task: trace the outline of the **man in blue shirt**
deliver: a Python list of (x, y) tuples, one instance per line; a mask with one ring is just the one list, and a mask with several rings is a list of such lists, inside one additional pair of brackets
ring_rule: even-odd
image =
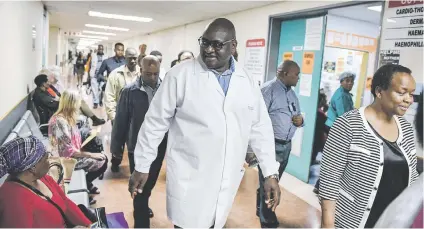
[[(297, 63), (293, 61), (287, 60), (278, 66), (276, 78), (264, 84), (263, 88), (261, 89), (268, 111), (273, 126), (275, 142), (276, 158), (280, 165), (279, 172), (280, 179), (287, 165), (291, 150), (291, 141), (298, 127), (303, 126), (304, 121), (301, 114), (299, 101), (292, 87), (296, 86), (299, 80), (300, 69)], [(257, 193), (257, 215), (260, 217), (261, 227), (277, 227), (279, 223), (274, 212), (266, 208), (264, 192), (264, 179), (261, 170), (259, 166), (259, 179), (260, 187)]]
[[(115, 56), (109, 58), (103, 61), (96, 75), (98, 82), (102, 82), (100, 88), (104, 91), (105, 87), (104, 87), (106, 79), (105, 80), (104, 73), (106, 70), (107, 76), (114, 70), (119, 67), (126, 64), (125, 58), (124, 55), (124, 45), (121, 43), (117, 43), (116, 42), (114, 52), (115, 50)], [(101, 107), (103, 104), (101, 100), (100, 99), (99, 104)]]

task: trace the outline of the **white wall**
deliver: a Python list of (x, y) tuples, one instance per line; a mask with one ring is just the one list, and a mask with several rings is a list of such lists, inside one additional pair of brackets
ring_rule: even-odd
[[(0, 55), (0, 83), (0, 116), (0, 120), (5, 115), (27, 95), (27, 84), (31, 90), (34, 86), (33, 79), (42, 66), (42, 47), (43, 25), (43, 4), (39, 1), (20, 2), (16, 1), (10, 2), (2, 1), (0, 4), (0, 27), (2, 31), (0, 38), (0, 49), (4, 55)], [(32, 27), (34, 24), (36, 28), (36, 42), (35, 50), (32, 49)]]
[[(232, 21), (236, 28), (238, 44), (239, 62), (244, 63), (245, 44), (248, 39), (257, 38), (264, 38), (267, 40), (268, 36), (269, 16), (279, 14), (291, 12), (305, 9), (309, 9), (338, 3), (342, 1), (286, 1), (228, 15), (221, 15)], [(135, 47), (138, 51), (138, 46), (143, 43), (147, 44), (147, 53), (155, 49), (161, 51), (163, 55), (163, 67), (169, 70), (172, 60), (176, 59), (179, 52), (184, 49), (191, 50), (196, 56), (199, 52), (199, 46), (197, 40), (202, 34), (205, 28), (212, 20), (206, 20), (195, 23), (189, 24), (166, 30), (153, 33), (149, 35), (138, 36), (123, 42), (126, 47)]]

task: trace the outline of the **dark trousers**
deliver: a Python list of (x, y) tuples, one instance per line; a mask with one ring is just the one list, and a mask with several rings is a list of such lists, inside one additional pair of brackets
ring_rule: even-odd
[[(257, 191), (257, 209), (259, 209), (259, 216), (261, 225), (270, 225), (274, 226), (274, 225), (278, 226), (278, 221), (275, 212), (268, 208), (265, 202), (265, 196), (264, 187), (265, 179), (262, 173), (260, 166), (258, 166), (259, 170), (259, 181), (260, 187)], [(280, 179), (288, 163), (291, 150), (291, 142), (284, 143), (286, 144), (275, 142), (276, 156), (276, 160), (280, 163), (279, 170), (279, 177)]]
[[(133, 152), (128, 152), (128, 156), (130, 171), (131, 175), (133, 173), (135, 165), (134, 158), (134, 156)], [(117, 166), (119, 166), (121, 163), (122, 162), (122, 158), (114, 157), (112, 154), (112, 158), (111, 161), (112, 165)]]
[(142, 193), (136, 195), (133, 201), (134, 213), (133, 211), (134, 223), (134, 228), (150, 228), (149, 200), (149, 198), (158, 178), (162, 165), (165, 154), (167, 142), (166, 136), (160, 145), (159, 144), (158, 150), (158, 154), (156, 158), (150, 167), (148, 179), (145, 185), (142, 190)]
[(93, 185), (92, 182), (96, 179), (102, 174), (106, 171), (108, 163), (108, 160), (107, 157), (103, 165), (99, 170), (90, 172), (87, 172), (86, 177), (87, 187), (89, 190), (91, 189)]

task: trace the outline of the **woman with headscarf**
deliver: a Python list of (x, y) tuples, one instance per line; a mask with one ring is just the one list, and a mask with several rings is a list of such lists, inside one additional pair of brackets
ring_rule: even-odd
[(332, 97), (331, 96), (330, 104), (327, 115), (327, 120), (325, 123), (328, 132), (329, 128), (331, 128), (334, 122), (337, 118), (341, 116), (345, 113), (354, 109), (354, 105), (352, 97), (351, 91), (353, 87), (355, 78), (356, 77), (355, 73), (349, 72), (343, 72), (339, 77), (340, 84), (340, 88), (336, 90)]
[(30, 136), (25, 138), (18, 137), (6, 143), (0, 147), (0, 177), (4, 177), (8, 172), (9, 176), (4, 184), (0, 188), (0, 228), (57, 228), (74, 227), (78, 226), (83, 227), (88, 227), (91, 223), (76, 205), (65, 194), (57, 183), (47, 174), (49, 170), (48, 154), (44, 146), (41, 141), (34, 137)]
[(321, 200), (322, 216), (322, 228), (372, 228), (388, 205), (406, 188), (416, 181), (418, 174), (414, 134), (411, 124), (403, 117), (413, 101), (413, 93), (417, 84), (411, 74), (411, 70), (403, 66), (390, 64), (380, 67), (373, 76), (371, 90), (375, 100), (371, 105), (345, 113), (334, 122), (324, 148), (320, 172), (320, 179), (319, 196)]
[[(92, 182), (104, 173), (107, 168), (107, 157), (102, 153), (98, 153), (86, 152), (81, 149), (82, 143), (80, 132), (76, 123), (76, 117), (80, 108), (81, 98), (78, 92), (65, 90), (60, 98), (58, 111), (51, 117), (49, 124), (49, 136), (53, 151), (57, 151), (57, 154), (63, 157), (71, 157), (77, 159), (76, 169), (82, 169), (86, 171), (87, 186), (90, 194), (100, 194), (99, 190), (94, 186)], [(94, 204), (95, 200), (90, 197), (90, 204)]]

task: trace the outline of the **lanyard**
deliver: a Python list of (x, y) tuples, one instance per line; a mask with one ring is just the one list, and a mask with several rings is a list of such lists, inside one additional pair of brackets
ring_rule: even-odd
[(13, 179), (9, 180), (20, 184), (29, 189), (35, 193), (39, 196), (44, 198), (58, 210), (62, 216), (62, 217), (65, 222), (65, 226), (68, 228), (73, 228), (74, 226), (67, 218), (65, 214), (61, 208), (53, 201), (48, 197), (46, 196), (37, 189), (22, 181), (16, 178), (11, 178)]

